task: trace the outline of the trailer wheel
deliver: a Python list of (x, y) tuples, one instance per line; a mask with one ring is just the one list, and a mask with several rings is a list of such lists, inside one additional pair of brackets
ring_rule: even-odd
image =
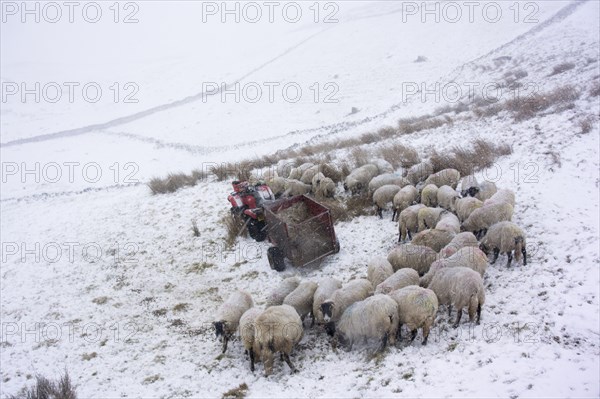
[(271, 268), (279, 272), (283, 271), (285, 269), (284, 256), (283, 252), (280, 248), (276, 247), (270, 247), (267, 251), (267, 257)]
[(248, 230), (250, 237), (258, 242), (264, 241), (267, 237), (266, 224), (264, 221), (260, 221), (253, 219), (251, 219), (248, 224)]

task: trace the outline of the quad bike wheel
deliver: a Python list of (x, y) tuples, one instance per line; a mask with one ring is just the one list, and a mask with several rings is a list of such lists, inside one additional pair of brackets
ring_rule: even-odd
[(267, 257), (271, 268), (279, 272), (285, 270), (284, 256), (283, 252), (280, 248), (276, 247), (270, 247), (267, 251)]
[(264, 241), (267, 237), (266, 224), (264, 221), (259, 221), (252, 218), (248, 223), (248, 230), (250, 237), (258, 242)]

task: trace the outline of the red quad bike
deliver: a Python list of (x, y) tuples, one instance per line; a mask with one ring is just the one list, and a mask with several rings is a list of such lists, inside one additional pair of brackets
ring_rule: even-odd
[(271, 201), (276, 198), (270, 188), (266, 184), (260, 183), (251, 186), (247, 181), (233, 181), (232, 184), (234, 191), (228, 196), (228, 200), (231, 204), (231, 212), (234, 217), (245, 222), (249, 233), (250, 237), (258, 242), (263, 241), (267, 238), (267, 232), (263, 204), (266, 201)]

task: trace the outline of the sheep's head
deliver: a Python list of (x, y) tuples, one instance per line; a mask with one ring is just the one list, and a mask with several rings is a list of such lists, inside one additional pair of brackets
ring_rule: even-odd
[(216, 337), (218, 338), (225, 335), (225, 322), (223, 321), (217, 321), (212, 323), (215, 328)]
[(332, 317), (334, 305), (334, 303), (330, 301), (326, 301), (321, 304), (321, 310), (323, 314), (324, 319), (327, 323)]
[(467, 190), (467, 194), (472, 197), (474, 197), (480, 192), (480, 188), (478, 187), (471, 187)]
[(485, 254), (488, 255), (490, 251), (490, 249), (487, 245), (485, 239), (484, 240), (483, 239), (479, 245), (479, 249)]

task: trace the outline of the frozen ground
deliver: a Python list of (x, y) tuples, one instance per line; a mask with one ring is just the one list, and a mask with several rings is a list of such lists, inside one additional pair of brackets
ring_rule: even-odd
[[(140, 104), (68, 105), (2, 103), (1, 154), (5, 174), (7, 165), (62, 164), (63, 178), (54, 183), (28, 175), (3, 175), (0, 230), (2, 237), (1, 302), (2, 330), (0, 395), (14, 394), (37, 373), (53, 377), (67, 367), (81, 397), (216, 397), (246, 382), (249, 397), (596, 397), (600, 396), (599, 269), (599, 102), (587, 92), (598, 79), (598, 4), (594, 1), (571, 7), (567, 2), (538, 2), (537, 24), (515, 24), (506, 2), (504, 10), (510, 17), (497, 24), (398, 23), (397, 3), (341, 3), (340, 23), (332, 27), (307, 23), (300, 26), (257, 27), (250, 32), (242, 24), (228, 40), (237, 53), (199, 41), (197, 52), (182, 43), (154, 43), (172, 58), (160, 58), (147, 42), (133, 55), (125, 44), (117, 53), (127, 57), (131, 69), (80, 69), (90, 76), (71, 74), (56, 60), (56, 74), (44, 79), (115, 81), (140, 81)], [(293, 357), (300, 372), (292, 376), (280, 362), (271, 378), (251, 373), (237, 340), (223, 357), (208, 325), (218, 305), (234, 287), (247, 289), (260, 304), (271, 286), (282, 277), (296, 273), (310, 279), (333, 274), (344, 281), (365, 274), (368, 258), (387, 254), (397, 240), (396, 224), (368, 216), (335, 224), (342, 250), (317, 269), (286, 271), (282, 276), (268, 268), (266, 245), (240, 238), (232, 250), (224, 250), (225, 229), (220, 220), (226, 212), (230, 183), (207, 181), (169, 195), (151, 196), (144, 183), (152, 176), (201, 167), (203, 163), (228, 161), (264, 154), (309, 140), (345, 138), (396, 123), (399, 117), (425, 115), (444, 104), (432, 96), (403, 98), (402, 83), (504, 82), (509, 71), (526, 70), (523, 82), (543, 93), (570, 83), (583, 92), (573, 106), (549, 110), (532, 119), (516, 123), (506, 111), (486, 118), (456, 116), (454, 124), (405, 136), (401, 140), (423, 153), (431, 147), (442, 150), (478, 137), (512, 144), (514, 152), (484, 174), (497, 177), (497, 185), (515, 190), (518, 197), (514, 220), (527, 231), (531, 260), (528, 266), (505, 267), (505, 257), (488, 269), (482, 325), (451, 330), (442, 311), (428, 346), (404, 343), (375, 358), (364, 351), (332, 351), (323, 333), (309, 328)], [(194, 95), (203, 82), (236, 80), (281, 55), (241, 81), (296, 81), (303, 87), (335, 81), (339, 86), (339, 104), (316, 103), (307, 97), (296, 103), (194, 101), (123, 124), (72, 136), (6, 146), (9, 142), (100, 123)], [(2, 81), (39, 79), (37, 69), (17, 52), (8, 53), (26, 65), (19, 69), (8, 61), (3, 30)], [(97, 163), (103, 175), (96, 182), (80, 168), (89, 163)], [(550, 77), (554, 65), (572, 61), (574, 68)], [(592, 132), (581, 134), (580, 120), (593, 117)], [(73, 181), (67, 180), (65, 162), (76, 162)], [(135, 30), (112, 32), (135, 42)], [(191, 235), (191, 220), (199, 221), (201, 237)], [(419, 54), (429, 57), (427, 64), (412, 63)], [(202, 55), (211, 48), (214, 57), (209, 63)], [(335, 153), (339, 160), (348, 156), (344, 149)], [(182, 35), (188, 25), (181, 24), (176, 33)], [(159, 38), (166, 32), (159, 30), (150, 37)], [(352, 106), (361, 111), (348, 116)], [(387, 145), (384, 141), (363, 148)]]

